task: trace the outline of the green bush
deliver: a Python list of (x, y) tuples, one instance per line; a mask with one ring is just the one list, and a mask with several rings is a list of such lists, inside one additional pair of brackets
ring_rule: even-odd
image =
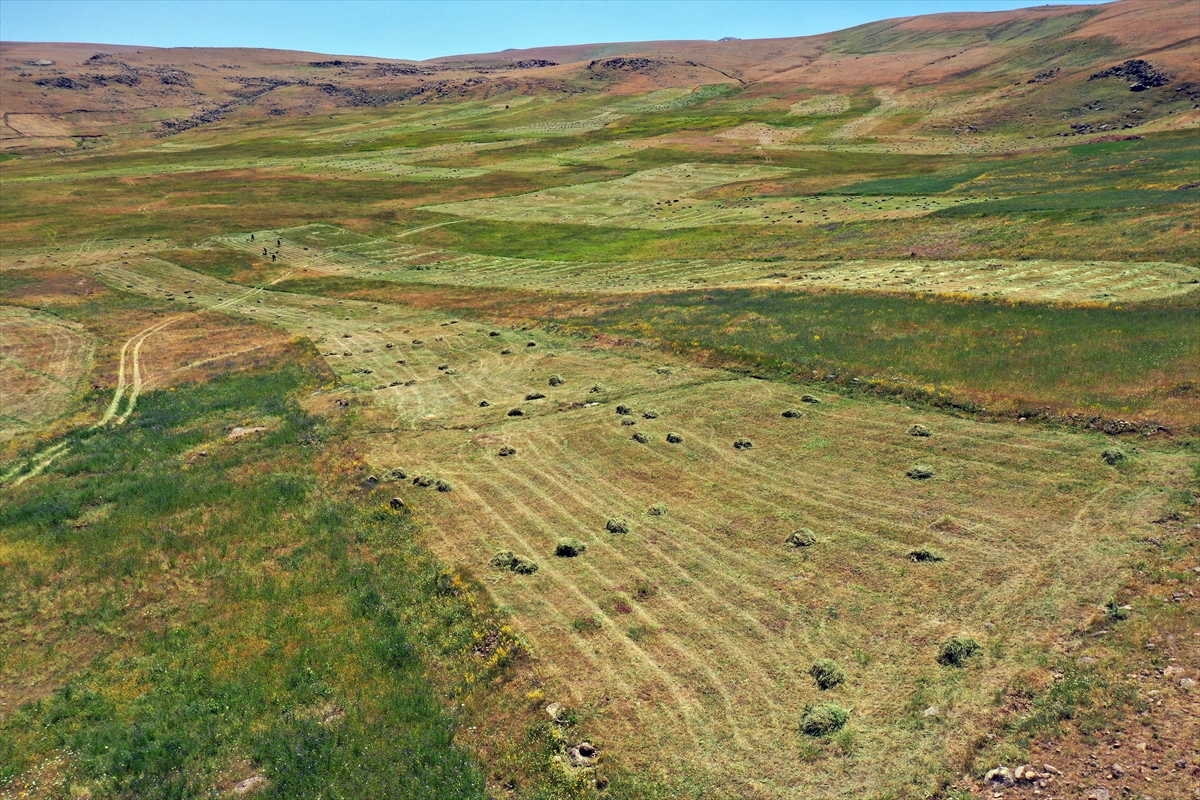
[(559, 557), (571, 558), (580, 555), (586, 551), (587, 547), (585, 544), (574, 538), (567, 537), (558, 540), (555, 550), (555, 555)]
[(616, 534), (623, 534), (629, 532), (629, 526), (626, 520), (619, 518), (610, 518), (606, 523), (605, 527), (608, 532)]
[(940, 647), (937, 658), (938, 663), (947, 666), (963, 666), (967, 660), (979, 654), (982, 649), (978, 642), (972, 638), (962, 635), (954, 635), (945, 640)]
[(844, 682), (846, 677), (844, 670), (833, 660), (826, 658), (822, 658), (815, 661), (809, 671), (820, 689), (827, 690), (835, 687)]
[(824, 736), (837, 731), (846, 725), (849, 719), (849, 712), (838, 704), (832, 703), (823, 703), (807, 707), (802, 716), (800, 726), (803, 733), (809, 736), (817, 737)]

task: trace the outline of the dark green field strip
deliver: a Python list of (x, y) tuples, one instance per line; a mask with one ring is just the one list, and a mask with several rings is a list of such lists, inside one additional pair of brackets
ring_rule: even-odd
[(1200, 204), (1200, 190), (1155, 190), (1119, 189), (1113, 190), (1076, 191), (1028, 195), (985, 201), (937, 210), (931, 213), (931, 217), (987, 216), (1031, 212), (1048, 212), (1111, 209), (1128, 209), (1149, 208), (1157, 206), (1183, 206), (1194, 207)]
[(1200, 319), (1191, 305), (1158, 304), (1120, 308), (1077, 308), (838, 292), (798, 293), (767, 290), (711, 290), (642, 296), (575, 323), (583, 330), (658, 340), (686, 351), (713, 351), (739, 362), (788, 372), (801, 370), (840, 371), (944, 389), (957, 394), (1062, 408), (1076, 406), (1115, 415), (1143, 413), (1159, 407), (1171, 393), (1198, 406), (1194, 376), (1200, 372)]

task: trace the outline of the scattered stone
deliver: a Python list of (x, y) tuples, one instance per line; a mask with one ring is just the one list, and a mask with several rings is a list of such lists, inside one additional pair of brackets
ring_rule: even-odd
[(936, 706), (931, 706), (924, 710), (922, 715), (927, 718), (935, 718), (940, 716), (940, 709)]
[(252, 427), (234, 427), (227, 436), (228, 439), (234, 439), (266, 430), (266, 428), (262, 426), (256, 426)]
[(563, 709), (563, 704), (558, 701), (551, 703), (545, 707), (545, 711), (552, 721), (557, 721)]
[(392, 510), (400, 510), (405, 509), (406, 505), (403, 499), (399, 497), (393, 497), (390, 501), (390, 506)]
[(588, 742), (583, 742), (575, 746), (568, 748), (567, 753), (569, 763), (574, 767), (580, 768), (592, 766), (599, 754), (597, 749)]
[(233, 793), (239, 795), (243, 795), (262, 790), (266, 788), (267, 780), (264, 776), (256, 775), (245, 779), (236, 784), (233, 788)]
[(1125, 776), (1125, 770), (1120, 764), (1114, 763), (1110, 767), (1110, 775), (1112, 779), (1119, 779)]
[(1086, 800), (1110, 800), (1111, 795), (1108, 789), (1103, 787), (1098, 787), (1089, 791), (1089, 792), (1086, 796)]
[(379, 482), (379, 479), (374, 475), (370, 475), (366, 480), (366, 484), (370, 487), (374, 488)]
[(1014, 776), (1012, 772), (1008, 767), (1000, 766), (988, 771), (984, 777), (985, 782), (996, 784), (1001, 784), (1007, 787), (1011, 787), (1015, 785)]
[(1179, 684), (1180, 688), (1188, 690), (1195, 688), (1197, 684), (1195, 680), (1190, 678), (1183, 678), (1179, 680)]

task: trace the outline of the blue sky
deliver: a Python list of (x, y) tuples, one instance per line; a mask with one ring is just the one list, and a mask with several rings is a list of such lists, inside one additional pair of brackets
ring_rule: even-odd
[(333, 54), (415, 59), (551, 45), (665, 39), (764, 38), (815, 34), (891, 17), (957, 11), (985, 11), (1044, 5), (1046, 1), (994, 0), (629, 0), (454, 0), (391, 2), (375, 0), (0, 0), (0, 39), (7, 41), (46, 41), (165, 46), (238, 46), (304, 50)]

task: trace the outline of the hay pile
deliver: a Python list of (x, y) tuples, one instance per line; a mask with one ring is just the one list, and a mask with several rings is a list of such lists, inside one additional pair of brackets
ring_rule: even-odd
[(913, 550), (908, 555), (909, 560), (916, 562), (941, 562), (946, 560), (945, 555), (938, 550), (928, 546), (923, 546)]
[(666, 516), (668, 512), (668, 508), (666, 504), (659, 503), (654, 505), (649, 508), (648, 513), (653, 516)]
[(801, 528), (790, 534), (785, 541), (785, 543), (794, 547), (807, 547), (815, 545), (817, 541), (816, 535), (811, 529), (805, 528)]
[(807, 707), (802, 716), (800, 726), (802, 732), (809, 736), (818, 737), (827, 735), (841, 729), (849, 721), (849, 711), (834, 703), (824, 703)]
[(926, 480), (932, 478), (934, 474), (932, 470), (927, 466), (918, 464), (907, 470), (906, 475), (913, 480)]
[(931, 431), (923, 425), (919, 424), (914, 424), (908, 428), (907, 433), (908, 435), (918, 437), (927, 437), (931, 435)]
[(674, 432), (669, 432), (666, 437), (666, 442), (674, 444), (680, 443), (683, 441), (683, 437), (679, 434)]
[(1114, 466), (1126, 460), (1127, 456), (1123, 451), (1117, 448), (1111, 448), (1105, 450), (1102, 454), (1103, 460), (1108, 464)]
[(519, 408), (514, 408), (507, 412), (507, 416), (512, 417), (519, 417), (523, 416), (523, 411)]
[(502, 457), (510, 456), (515, 454), (516, 452), (515, 448), (506, 446), (500, 448), (498, 455)]
[(962, 635), (954, 635), (945, 640), (940, 647), (937, 658), (938, 663), (947, 666), (963, 666), (967, 660), (979, 654), (983, 648), (973, 638)]
[(742, 450), (749, 449), (753, 447), (752, 441), (745, 437), (741, 437), (736, 439), (733, 445), (735, 449)]
[(803, 416), (803, 412), (796, 410), (792, 409), (788, 409), (782, 412), (782, 416), (785, 418), (799, 418)]
[(642, 417), (649, 420), (656, 419), (659, 417), (659, 413), (654, 409), (644, 411)]
[(529, 401), (543, 399), (546, 397), (543, 393), (535, 391), (526, 394), (524, 400)]
[(559, 557), (572, 558), (582, 554), (588, 549), (585, 544), (574, 538), (567, 537), (558, 540), (555, 549), (555, 555)]
[(515, 573), (528, 575), (536, 572), (539, 568), (535, 561), (516, 555), (512, 551), (504, 550), (496, 553), (489, 562), (492, 567), (511, 571)]
[(649, 438), (645, 433), (639, 432), (635, 432), (631, 438), (635, 441), (639, 443), (649, 443)]
[(810, 394), (806, 394), (802, 396), (801, 401), (805, 403), (816, 404), (822, 402), (818, 398)]
[(616, 414), (625, 416), (632, 415), (633, 411), (631, 407), (622, 404), (616, 407)]
[(822, 658), (814, 662), (809, 671), (820, 689), (825, 690), (831, 689), (844, 682), (846, 677), (844, 670), (834, 660)]
[(548, 382), (549, 386), (555, 387), (560, 386), (565, 384), (565, 380), (558, 374), (554, 374), (549, 377)]
[(610, 518), (606, 523), (605, 527), (608, 532), (616, 534), (623, 534), (629, 532), (629, 526), (627, 521), (621, 518)]

